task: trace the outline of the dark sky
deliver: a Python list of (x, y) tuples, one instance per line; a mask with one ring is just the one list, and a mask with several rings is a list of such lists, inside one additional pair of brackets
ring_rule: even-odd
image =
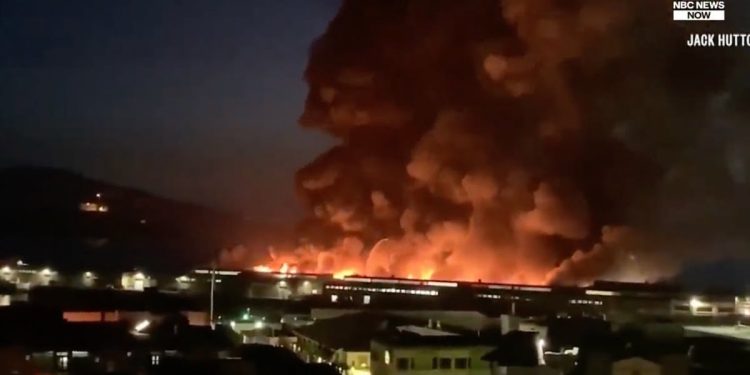
[(310, 43), (322, 33), (338, 7), (338, 0), (245, 0), (229, 1), (123, 0), (117, 1), (83, 0), (0, 0), (0, 167), (20, 164), (62, 167), (111, 182), (145, 189), (162, 195), (245, 212), (251, 218), (286, 222), (300, 210), (293, 193), (293, 172), (311, 159), (331, 142), (324, 135), (300, 129), (295, 122), (302, 109), (306, 88), (302, 78)]

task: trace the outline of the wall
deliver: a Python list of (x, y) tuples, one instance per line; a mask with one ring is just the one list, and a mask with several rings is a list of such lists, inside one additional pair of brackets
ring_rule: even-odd
[[(407, 348), (391, 347), (373, 341), (371, 350), (372, 354), (372, 375), (391, 375), (404, 374), (427, 375), (491, 375), (489, 362), (482, 361), (481, 357), (493, 349), (492, 347), (484, 347), (480, 346), (455, 348), (449, 347), (411, 347)], [(453, 367), (456, 358), (470, 358), (470, 367), (466, 369), (433, 369), (433, 358), (451, 358)], [(397, 366), (398, 358), (407, 358), (413, 361), (413, 368), (406, 371), (398, 371)], [(389, 363), (385, 363), (386, 353), (388, 351)]]
[[(612, 365), (612, 375), (630, 375), (634, 374), (645, 375), (661, 375), (662, 373), (660, 365), (640, 358), (630, 358), (614, 362)], [(664, 374), (667, 375), (677, 375), (675, 374)]]

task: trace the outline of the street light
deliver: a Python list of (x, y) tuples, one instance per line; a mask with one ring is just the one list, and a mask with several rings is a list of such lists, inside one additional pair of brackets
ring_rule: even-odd
[(137, 332), (141, 332), (145, 329), (150, 326), (150, 321), (148, 320), (144, 320), (140, 322), (134, 327), (134, 330)]

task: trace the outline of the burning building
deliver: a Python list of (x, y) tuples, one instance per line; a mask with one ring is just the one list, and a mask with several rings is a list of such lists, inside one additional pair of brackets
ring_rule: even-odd
[(737, 59), (725, 50), (694, 50), (684, 46), (689, 29), (668, 20), (671, 2), (648, 0), (470, 0), (361, 0), (344, 2), (323, 36), (314, 43), (305, 76), (310, 90), (300, 122), (306, 128), (326, 132), (339, 142), (297, 173), (297, 188), (310, 214), (299, 226), (299, 244), (290, 248), (275, 248), (266, 266), (276, 270), (283, 266), (302, 271), (429, 279), (480, 280), (526, 284), (584, 282), (600, 278), (636, 281), (667, 277), (679, 268), (681, 260), (707, 253), (726, 255), (748, 244), (737, 223), (748, 223), (748, 198), (739, 194), (746, 185), (744, 164), (749, 158), (738, 133), (735, 89), (727, 85)]

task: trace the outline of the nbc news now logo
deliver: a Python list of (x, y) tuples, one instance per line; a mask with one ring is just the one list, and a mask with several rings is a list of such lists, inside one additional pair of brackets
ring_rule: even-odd
[(678, 21), (725, 21), (725, 1), (673, 1), (673, 20)]

